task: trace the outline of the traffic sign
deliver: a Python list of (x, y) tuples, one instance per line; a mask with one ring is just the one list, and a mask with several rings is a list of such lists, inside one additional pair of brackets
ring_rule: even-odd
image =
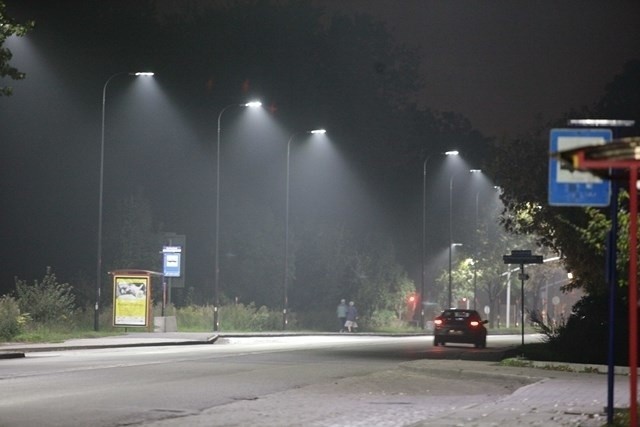
[[(611, 186), (610, 181), (601, 179), (590, 172), (573, 170), (570, 166), (566, 165), (553, 156), (550, 156), (549, 167), (549, 195), (548, 200), (550, 205), (565, 206), (609, 206), (611, 194)], [(612, 139), (612, 131), (608, 129), (552, 129), (550, 135), (550, 152), (554, 153), (586, 146), (605, 144)]]
[(179, 246), (163, 246), (163, 273), (165, 277), (181, 277), (181, 256), (182, 248)]
[(543, 257), (540, 255), (532, 255), (531, 250), (512, 250), (511, 255), (504, 255), (503, 260), (505, 264), (539, 264), (543, 263)]

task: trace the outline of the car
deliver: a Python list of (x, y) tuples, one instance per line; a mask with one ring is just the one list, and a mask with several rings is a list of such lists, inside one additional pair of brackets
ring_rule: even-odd
[(484, 325), (489, 322), (486, 320), (482, 320), (479, 314), (476, 310), (464, 309), (447, 309), (434, 319), (434, 346), (443, 345), (447, 343), (466, 343), (475, 345), (476, 348), (486, 348), (486, 343), (487, 330)]

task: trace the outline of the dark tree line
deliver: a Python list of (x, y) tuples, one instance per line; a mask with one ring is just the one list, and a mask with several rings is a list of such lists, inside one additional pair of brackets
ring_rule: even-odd
[[(365, 15), (332, 15), (306, 1), (180, 2), (180, 8), (170, 2), (36, 1), (9, 2), (16, 15), (36, 20), (33, 42), (48, 48), (51, 71), (75, 83), (63, 87), (82, 108), (81, 118), (61, 109), (67, 122), (86, 123), (86, 128), (98, 129), (100, 91), (109, 75), (126, 70), (153, 70), (164, 94), (183, 120), (179, 124), (163, 110), (130, 116), (124, 109), (142, 102), (122, 96), (128, 78), (114, 80), (109, 89), (107, 103), (105, 217), (111, 228), (105, 249), (105, 265), (156, 268), (150, 236), (157, 231), (175, 231), (188, 235), (188, 282), (198, 290), (201, 302), (211, 302), (216, 121), (223, 107), (259, 96), (274, 127), (265, 130), (240, 118), (241, 112), (230, 108), (223, 118), (221, 214), (221, 288), (226, 298), (278, 307), (282, 305), (284, 213), (284, 146), (290, 134), (323, 125), (334, 142), (334, 164), (304, 158), (306, 147), (295, 145), (291, 201), (291, 306), (299, 311), (331, 306), (341, 297), (359, 299), (364, 313), (391, 308), (390, 295), (406, 288), (407, 271), (419, 266), (421, 170), (425, 156), (455, 147), (477, 157), (483, 153), (488, 143), (460, 114), (427, 110), (411, 101), (423, 84), (417, 51), (396, 42), (382, 24)], [(97, 134), (75, 126), (63, 138), (51, 133), (43, 138), (42, 155), (63, 146), (70, 152), (87, 150), (86, 140), (97, 140)], [(92, 229), (74, 242), (84, 242), (78, 264), (62, 268), (82, 277), (92, 276)], [(429, 245), (437, 245), (436, 224), (431, 235)], [(150, 205), (136, 198), (141, 187)], [(86, 200), (96, 199), (88, 182)], [(130, 227), (134, 218), (142, 229)]]

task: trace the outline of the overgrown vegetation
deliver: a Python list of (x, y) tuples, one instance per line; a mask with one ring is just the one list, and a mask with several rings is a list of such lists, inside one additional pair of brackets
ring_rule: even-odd
[(51, 267), (47, 267), (45, 275), (41, 282), (36, 281), (31, 285), (24, 281), (16, 278), (15, 282), (16, 290), (16, 295), (19, 307), (22, 313), (27, 313), (33, 322), (43, 324), (53, 324), (61, 322), (67, 323), (73, 320), (75, 309), (75, 296), (72, 291), (72, 287), (68, 283), (60, 284), (58, 283), (55, 275), (52, 271)]
[(21, 314), (18, 303), (13, 297), (5, 295), (5, 296), (0, 297), (0, 339), (5, 340), (10, 340), (14, 337), (20, 334), (28, 318), (25, 314)]
[[(54, 342), (76, 337), (92, 337), (123, 332), (122, 328), (112, 327), (112, 309), (106, 304), (100, 314), (100, 332), (93, 332), (94, 313), (92, 307), (80, 307), (76, 302), (74, 287), (67, 283), (59, 283), (52, 269), (48, 267), (43, 278), (32, 283), (16, 278), (14, 294), (0, 297), (0, 340), (7, 341), (40, 342)], [(258, 306), (253, 302), (245, 304), (225, 299), (225, 303), (219, 308), (220, 329), (225, 331), (252, 332), (277, 331), (282, 329), (282, 314), (280, 310), (273, 310), (264, 305)], [(404, 282), (395, 293), (391, 292), (389, 305), (396, 309), (380, 309), (360, 317), (360, 330), (377, 331), (407, 331), (412, 329), (406, 318), (405, 298), (412, 287)], [(169, 305), (163, 309), (157, 302), (153, 308), (153, 316), (176, 316), (179, 330), (186, 332), (211, 331), (213, 327), (213, 306), (192, 304), (179, 307)], [(289, 312), (287, 330), (337, 331), (337, 327), (334, 306), (311, 311)]]
[[(545, 335), (544, 343), (526, 345), (523, 350), (527, 358), (537, 360), (579, 363), (604, 364), (608, 363), (609, 316), (609, 305), (608, 296), (587, 295), (575, 304), (566, 322), (553, 326), (545, 325), (543, 321), (534, 315), (532, 319), (538, 331)], [(616, 298), (614, 309), (614, 356), (616, 365), (628, 365), (628, 351), (627, 346), (628, 326), (627, 307), (626, 298)], [(588, 343), (601, 343), (601, 345), (588, 345)]]

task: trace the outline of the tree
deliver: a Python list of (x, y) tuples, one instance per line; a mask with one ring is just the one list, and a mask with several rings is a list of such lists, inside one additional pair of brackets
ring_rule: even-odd
[(50, 322), (65, 321), (69, 320), (75, 309), (75, 297), (72, 291), (72, 287), (67, 283), (59, 284), (55, 275), (51, 267), (47, 267), (46, 273), (41, 282), (35, 280), (32, 286), (25, 281), (15, 278), (17, 300), (21, 312), (29, 315), (30, 319), (36, 322), (45, 324)]
[(158, 271), (161, 261), (160, 227), (154, 224), (152, 207), (149, 199), (144, 196), (141, 190), (137, 194), (122, 199), (115, 210), (114, 221), (107, 224), (105, 257), (109, 260), (106, 264), (109, 270), (131, 268)]
[[(335, 184), (330, 201), (319, 197), (292, 211), (292, 299), (300, 307), (314, 306), (326, 298), (334, 305), (333, 296), (322, 291), (328, 282), (343, 283), (353, 252), (327, 246), (328, 255), (306, 257), (319, 251), (314, 234), (325, 230), (295, 228), (294, 214), (306, 219), (316, 212), (338, 208), (365, 194), (371, 204), (321, 218), (322, 222), (345, 228), (343, 235), (361, 242), (368, 230), (388, 230), (399, 261), (406, 267), (417, 264), (415, 230), (418, 221), (417, 197), (406, 196), (419, 193), (422, 159), (426, 153), (437, 152), (453, 141), (474, 148), (486, 143), (463, 116), (420, 109), (410, 101), (423, 82), (417, 51), (395, 41), (381, 23), (366, 15), (330, 15), (310, 1), (276, 1), (182, 2), (180, 8), (164, 8), (160, 15), (151, 1), (117, 4), (96, 0), (68, 3), (21, 0), (47, 17), (35, 38), (52, 36), (69, 54), (59, 58), (66, 78), (89, 82), (94, 90), (79, 94), (79, 105), (94, 105), (105, 77), (115, 71), (151, 68), (172, 84), (165, 87), (176, 105), (186, 106), (184, 116), (189, 118), (187, 137), (178, 132), (155, 133), (157, 126), (146, 126), (141, 139), (113, 138), (108, 154), (126, 161), (149, 155), (149, 165), (181, 171), (172, 182), (180, 191), (171, 192), (174, 203), (167, 203), (167, 187), (148, 193), (154, 198), (155, 214), (174, 229), (183, 230), (202, 254), (211, 247), (212, 222), (212, 176), (208, 173), (215, 158), (211, 135), (215, 135), (215, 117), (223, 107), (259, 94), (272, 118), (288, 133), (323, 123), (337, 141), (334, 151), (348, 167), (351, 181), (337, 179), (333, 165), (321, 179)], [(284, 204), (279, 193), (262, 184), (283, 182), (283, 142), (261, 132), (261, 148), (275, 142), (264, 157), (247, 167), (247, 155), (235, 164), (224, 152), (220, 243), (230, 250), (221, 253), (221, 289), (229, 297), (240, 296), (244, 301), (259, 300), (279, 308), (282, 302), (282, 234), (279, 222)], [(122, 268), (135, 259), (137, 234), (125, 245), (124, 236), (109, 248), (110, 266)], [(188, 265), (190, 280), (199, 279), (198, 287), (212, 278), (211, 256), (202, 256), (205, 261)], [(223, 125), (223, 151), (242, 147), (241, 141), (231, 138), (231, 123), (241, 115), (230, 109)], [(160, 177), (151, 184), (161, 188), (168, 173), (155, 175), (137, 167), (127, 169), (127, 180), (149, 180), (149, 176)], [(265, 220), (240, 224), (246, 212), (265, 213)], [(116, 103), (121, 93), (113, 91), (106, 114), (117, 114)], [(306, 292), (311, 283), (320, 284), (318, 299), (312, 299)], [(75, 68), (63, 61), (79, 57), (91, 59)], [(173, 221), (159, 215), (166, 207), (177, 212)], [(356, 181), (362, 185), (350, 194), (341, 188)], [(130, 120), (126, 117), (120, 126), (108, 126), (107, 132), (119, 132)], [(358, 247), (360, 256), (376, 259), (366, 247)], [(230, 203), (238, 194), (246, 195), (248, 203)], [(115, 172), (107, 168), (105, 182), (114, 182)], [(332, 231), (326, 241), (342, 242)], [(92, 29), (90, 37), (78, 37), (87, 27)], [(120, 235), (124, 225), (114, 227), (113, 237)], [(246, 255), (245, 264), (238, 263), (237, 254)], [(171, 160), (162, 150), (170, 146)], [(183, 215), (181, 209), (194, 206), (188, 213)], [(230, 185), (238, 185), (237, 191), (228, 191)], [(192, 220), (197, 209), (201, 220)], [(64, 144), (71, 145), (72, 134)], [(195, 133), (205, 136), (191, 139)], [(304, 291), (296, 295), (296, 286)]]
[[(566, 126), (567, 118), (598, 118), (602, 117), (623, 118), (636, 117), (640, 96), (638, 81), (640, 77), (640, 61), (634, 60), (625, 65), (624, 72), (608, 85), (606, 94), (594, 107), (568, 113), (563, 118), (540, 124), (533, 131), (514, 140), (503, 140), (496, 143), (490, 172), (494, 179), (504, 190), (502, 198), (505, 207), (503, 223), (507, 229), (536, 235), (540, 244), (551, 248), (562, 255), (566, 270), (573, 272), (574, 280), (567, 285), (566, 289), (581, 288), (592, 294), (603, 294), (607, 289), (603, 272), (604, 264), (604, 235), (608, 226), (604, 209), (550, 206), (546, 203), (547, 185), (548, 143), (549, 129)], [(637, 133), (637, 128), (616, 131), (617, 135)], [(619, 259), (625, 259), (619, 245)], [(622, 243), (626, 240), (625, 234), (620, 233)], [(626, 221), (621, 216), (621, 225)]]
[[(20, 80), (24, 79), (26, 75), (14, 67), (10, 65), (10, 61), (13, 55), (10, 49), (4, 47), (5, 40), (12, 36), (22, 37), (28, 33), (35, 25), (33, 21), (22, 24), (18, 23), (6, 14), (6, 7), (3, 1), (0, 0), (0, 78), (8, 77), (14, 80)], [(12, 93), (12, 87), (8, 86), (0, 86), (0, 96), (10, 96)]]

